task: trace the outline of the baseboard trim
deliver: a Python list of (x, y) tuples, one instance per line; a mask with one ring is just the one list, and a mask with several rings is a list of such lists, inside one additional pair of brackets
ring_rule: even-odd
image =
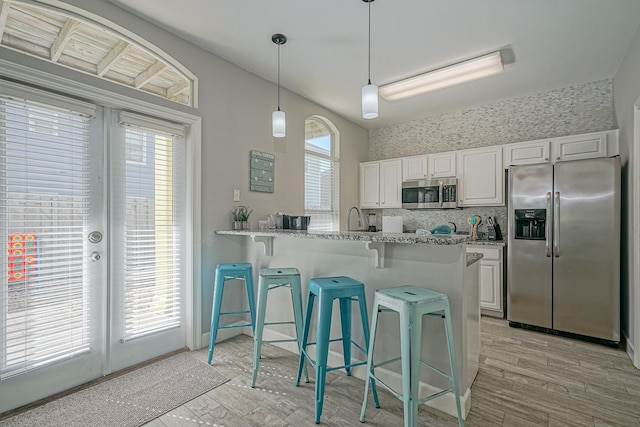
[[(623, 333), (625, 348), (627, 354), (632, 362), (633, 364), (636, 359), (635, 358), (635, 348), (633, 342), (631, 341), (626, 333)], [(640, 369), (640, 366), (637, 366), (633, 365), (637, 368)]]

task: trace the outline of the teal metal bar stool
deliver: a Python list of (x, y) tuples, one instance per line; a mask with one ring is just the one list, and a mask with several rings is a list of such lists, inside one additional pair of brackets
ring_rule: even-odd
[[(404, 427), (414, 427), (418, 425), (417, 417), (419, 405), (425, 402), (450, 392), (454, 393), (456, 402), (458, 422), (460, 427), (464, 426), (461, 408), (458, 383), (455, 366), (454, 346), (449, 303), (447, 295), (416, 286), (401, 286), (377, 291), (374, 296), (373, 313), (371, 328), (372, 334), (369, 343), (364, 399), (361, 412), (360, 421), (364, 422), (369, 386), (377, 381), (403, 402), (404, 410)], [(445, 328), (451, 376), (421, 360), (422, 315), (433, 315), (443, 318)], [(379, 314), (383, 311), (393, 311), (400, 314), (401, 357), (379, 363), (375, 363), (373, 359), (377, 325)], [(420, 368), (422, 364), (451, 381), (452, 387), (422, 398), (419, 397), (419, 390)], [(402, 379), (402, 393), (398, 393), (375, 376), (374, 369), (401, 359)]]
[[(316, 369), (315, 390), (315, 423), (319, 423), (322, 412), (326, 378), (326, 372), (344, 368), (349, 376), (352, 367), (366, 364), (368, 362), (351, 362), (351, 346), (353, 345), (366, 355), (368, 351), (351, 339), (352, 302), (358, 302), (365, 343), (369, 343), (369, 329), (364, 284), (346, 276), (338, 277), (315, 278), (309, 280), (308, 300), (302, 336), (302, 345), (296, 382), (296, 386), (299, 386), (300, 378), (307, 361)], [(328, 368), (327, 364), (329, 344), (341, 340), (343, 347), (344, 365)], [(330, 335), (333, 303), (335, 299), (339, 299), (342, 337), (335, 339), (330, 339)], [(319, 298), (318, 303), (316, 327), (316, 342), (308, 342), (308, 338), (315, 297)], [(316, 362), (312, 360), (306, 350), (309, 345), (316, 345)], [(379, 407), (378, 397), (374, 381), (372, 387), (375, 406)]]
[[(253, 282), (253, 273), (252, 264), (248, 263), (222, 263), (217, 266), (215, 274), (212, 316), (210, 331), (210, 338), (208, 354), (208, 363), (211, 363), (218, 331), (220, 329), (235, 328), (251, 326), (253, 332), (255, 328), (255, 302)], [(226, 282), (232, 280), (244, 280), (248, 299), (249, 310), (226, 312), (221, 311), (223, 296), (223, 292)], [(221, 315), (232, 315), (245, 314), (250, 313), (251, 322), (247, 323), (219, 326), (219, 320)]]
[[(262, 268), (260, 274), (258, 288), (258, 300), (256, 322), (254, 337), (254, 361), (251, 387), (255, 387), (261, 355), (261, 348), (263, 343), (297, 342), (299, 351), (301, 346), (302, 329), (303, 325), (301, 283), (299, 271), (295, 268)], [(268, 292), (282, 287), (286, 287), (290, 288), (294, 315), (294, 320), (290, 321), (265, 322), (266, 311)], [(296, 339), (263, 340), (263, 330), (265, 325), (282, 325), (285, 324), (294, 324), (296, 331)], [(305, 376), (306, 382), (309, 382), (306, 367), (305, 368)]]

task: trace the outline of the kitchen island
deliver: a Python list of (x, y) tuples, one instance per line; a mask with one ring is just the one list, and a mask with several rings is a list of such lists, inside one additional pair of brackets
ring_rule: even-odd
[[(407, 233), (332, 232), (319, 233), (300, 231), (279, 230), (275, 231), (217, 231), (217, 239), (243, 239), (243, 262), (252, 262), (256, 276), (260, 268), (295, 267), (300, 271), (306, 304), (307, 283), (310, 278), (329, 276), (349, 276), (365, 284), (367, 303), (371, 310), (375, 290), (400, 285), (416, 285), (447, 294), (450, 302), (463, 413), (467, 414), (471, 407), (470, 388), (477, 373), (480, 341), (479, 262), (482, 255), (465, 253), (468, 236), (450, 235), (433, 235), (423, 236)], [(444, 371), (449, 371), (444, 330), (441, 320), (426, 315), (423, 321), (423, 358)], [(397, 314), (385, 314), (380, 318), (377, 335), (376, 360), (385, 360), (399, 356), (399, 323)], [(283, 321), (293, 318), (289, 292), (270, 291), (267, 312), (268, 321)], [(440, 376), (423, 369), (421, 380), (421, 395), (441, 390), (450, 386)], [(376, 370), (377, 375), (397, 390), (401, 390), (400, 363), (394, 363)], [(265, 329), (265, 339), (284, 339), (296, 336), (292, 325), (280, 325)], [(456, 412), (453, 395), (449, 393), (427, 403), (454, 416)], [(343, 365), (341, 344), (335, 343), (330, 346), (329, 365), (336, 366)], [(353, 336), (356, 341), (363, 344), (363, 335), (355, 309), (353, 323)], [(334, 310), (331, 337), (339, 337), (339, 310)], [(353, 375), (364, 379), (365, 367), (353, 369)], [(354, 358), (366, 359), (362, 353), (353, 351)], [(296, 345), (280, 345), (297, 353)]]

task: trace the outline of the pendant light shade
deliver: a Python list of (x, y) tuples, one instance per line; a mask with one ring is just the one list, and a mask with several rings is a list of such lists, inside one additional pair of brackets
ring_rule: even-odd
[(281, 138), (286, 136), (286, 117), (285, 112), (278, 109), (272, 113), (272, 123), (273, 137)]
[(364, 119), (374, 119), (378, 117), (378, 86), (371, 84), (371, 3), (375, 0), (362, 0), (366, 3), (368, 3), (368, 82), (362, 89), (362, 114)]
[(272, 129), (273, 137), (281, 138), (286, 136), (286, 117), (285, 112), (280, 109), (280, 46), (286, 43), (287, 39), (283, 34), (274, 34), (272, 37), (272, 41), (278, 46), (277, 87), (277, 110), (272, 113)]
[(373, 119), (378, 117), (378, 87), (370, 83), (362, 87), (362, 110), (363, 118), (368, 119)]

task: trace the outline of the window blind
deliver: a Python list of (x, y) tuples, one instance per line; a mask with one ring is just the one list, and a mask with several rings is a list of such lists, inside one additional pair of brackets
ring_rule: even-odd
[[(90, 333), (88, 285), (84, 238), (89, 204), (89, 129), (92, 111), (90, 107), (74, 109), (65, 108), (63, 100), (54, 95), (33, 96), (37, 101), (19, 98), (0, 86), (0, 239), (7, 252), (2, 258), (2, 277), (0, 331), (0, 379), (4, 379), (56, 361), (89, 351)], [(73, 101), (68, 104), (72, 107), (78, 103)], [(23, 93), (33, 93), (32, 88)]]
[(179, 208), (183, 205), (182, 193), (183, 177), (181, 173), (184, 153), (183, 130), (168, 123), (161, 124), (156, 120), (127, 113), (120, 115), (120, 122), (124, 127), (124, 146), (121, 154), (124, 158), (123, 181), (118, 198), (124, 208), (122, 245), (117, 251), (118, 261), (122, 263), (122, 281), (124, 288), (124, 327), (121, 340), (125, 341), (180, 326), (182, 311), (182, 291), (184, 286), (182, 270), (183, 251), (182, 246), (183, 239)]
[(338, 159), (332, 156), (332, 137), (327, 134), (321, 137), (306, 140), (305, 159), (305, 215), (311, 216), (309, 229), (315, 231), (334, 231), (339, 229), (338, 194)]

